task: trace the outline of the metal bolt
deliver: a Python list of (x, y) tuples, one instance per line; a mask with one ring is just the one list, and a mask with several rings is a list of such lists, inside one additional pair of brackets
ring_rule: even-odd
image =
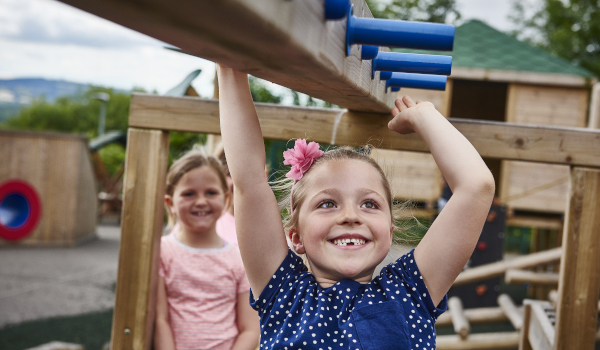
[(124, 334), (129, 335), (131, 332), (129, 328), (125, 328), (124, 330)]

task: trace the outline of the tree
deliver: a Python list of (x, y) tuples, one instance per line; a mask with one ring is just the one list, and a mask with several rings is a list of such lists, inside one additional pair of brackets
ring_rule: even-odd
[(392, 2), (379, 0), (365, 0), (375, 18), (396, 19), (402, 20), (419, 21), (439, 23), (454, 23), (462, 17), (456, 6), (456, 0), (392, 0)]
[(512, 32), (517, 38), (530, 42), (595, 73), (595, 75), (600, 76), (600, 3), (596, 0), (541, 0), (533, 2), (513, 1), (513, 14), (509, 17), (518, 28)]

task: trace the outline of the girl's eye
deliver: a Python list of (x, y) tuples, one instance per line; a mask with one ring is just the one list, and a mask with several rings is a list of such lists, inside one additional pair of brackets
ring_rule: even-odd
[(318, 206), (318, 208), (327, 208), (325, 209), (334, 208), (335, 206), (335, 204), (331, 201), (322, 201)]
[(378, 206), (375, 202), (371, 201), (368, 201), (362, 204), (363, 209), (364, 208), (369, 209), (377, 209), (378, 207)]
[(216, 195), (219, 193), (216, 191), (214, 191), (210, 190), (212, 191), (207, 191), (207, 195), (212, 196)]
[(195, 194), (192, 192), (186, 192), (182, 194), (182, 196), (187, 197), (193, 196)]

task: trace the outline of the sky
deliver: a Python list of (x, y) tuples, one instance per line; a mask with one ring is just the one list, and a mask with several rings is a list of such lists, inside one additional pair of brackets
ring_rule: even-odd
[[(193, 81), (193, 87), (204, 97), (212, 97), (213, 90), (214, 64), (209, 61), (164, 49), (167, 44), (55, 0), (0, 0), (0, 79), (7, 79), (31, 77), (64, 80), (128, 90), (137, 87), (163, 94), (179, 83), (192, 71), (202, 69), (200, 76)], [(512, 0), (455, 0), (464, 20), (479, 19), (502, 31), (509, 31), (513, 26), (507, 17), (511, 8)]]

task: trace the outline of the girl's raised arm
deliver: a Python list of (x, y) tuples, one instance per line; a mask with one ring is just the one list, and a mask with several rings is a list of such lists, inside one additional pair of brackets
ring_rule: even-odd
[(283, 260), (288, 251), (281, 218), (276, 199), (265, 176), (265, 159), (264, 142), (257, 115), (251, 96), (247, 75), (226, 67), (218, 66), (220, 124), (224, 147), (228, 165), (234, 184), (234, 202), (236, 227), (239, 246), (253, 295), (257, 298)]
[(478, 153), (468, 140), (444, 117), (428, 102), (415, 102), (406, 95), (402, 100), (396, 100), (396, 107), (391, 111), (395, 117), (389, 122), (389, 128), (400, 133), (416, 132), (427, 145), (445, 179), (454, 193), (417, 247), (414, 254), (418, 266), (435, 306), (440, 302), (472, 254), (490, 209), (495, 189), (493, 176)]

